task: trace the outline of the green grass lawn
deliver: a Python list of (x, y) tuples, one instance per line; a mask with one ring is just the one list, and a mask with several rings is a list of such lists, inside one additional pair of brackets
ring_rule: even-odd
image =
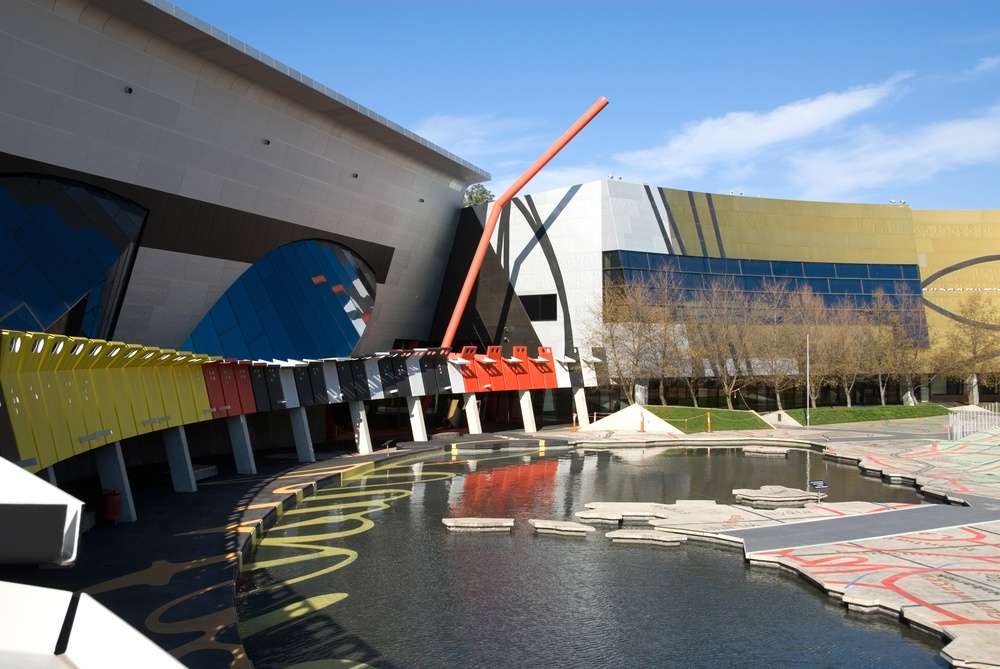
[(707, 432), (708, 413), (710, 414), (712, 431), (717, 432), (731, 430), (766, 429), (770, 427), (755, 414), (748, 411), (733, 411), (722, 409), (715, 409), (669, 406), (660, 406), (651, 405), (643, 407), (672, 425), (687, 434)]
[[(847, 408), (843, 407), (822, 407), (810, 410), (810, 426), (846, 423), (890, 420), (945, 415), (949, 412), (945, 407), (934, 404), (923, 404), (915, 406), (868, 406)], [(785, 412), (804, 426), (806, 423), (805, 409), (794, 409)]]

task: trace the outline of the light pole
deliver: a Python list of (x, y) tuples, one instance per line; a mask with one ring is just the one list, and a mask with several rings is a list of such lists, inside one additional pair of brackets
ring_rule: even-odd
[(810, 336), (807, 332), (806, 339), (806, 391), (807, 391), (805, 412), (806, 414), (807, 428), (810, 427)]

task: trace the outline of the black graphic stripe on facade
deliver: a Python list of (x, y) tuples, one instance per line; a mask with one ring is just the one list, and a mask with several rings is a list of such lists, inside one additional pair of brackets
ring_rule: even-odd
[(711, 194), (706, 194), (710, 215), (719, 252), (721, 258), (727, 258), (724, 248), (721, 233), (716, 213), (714, 206), (714, 202)]
[(968, 325), (994, 331), (1000, 331), (1000, 325), (976, 321), (949, 311), (927, 300), (927, 297), (922, 297), (923, 302), (926, 307), (952, 320)]
[(658, 189), (662, 203), (663, 203), (668, 223), (675, 239), (679, 247), (681, 255), (687, 255), (686, 247), (678, 229), (675, 218), (673, 215), (664, 189), (660, 188)]
[(700, 219), (695, 201), (694, 194), (692, 191), (688, 191), (688, 195), (692, 213), (698, 236), (703, 256), (708, 258), (708, 252)]
[(675, 252), (668, 233), (665, 227), (650, 187), (648, 184), (644, 184), (644, 189), (663, 239), (670, 254), (675, 254)]
[(497, 230), (497, 236), (496, 253), (504, 270), (510, 275), (510, 207), (504, 207), (500, 212)]
[(519, 198), (515, 198), (512, 202), (519, 210), (533, 230), (536, 239), (545, 257), (555, 284), (557, 295), (563, 315), (564, 339), (564, 350), (568, 351), (574, 346), (572, 326), (565, 284), (555, 251), (546, 233), (547, 227), (561, 209), (557, 209), (546, 223), (543, 223), (534, 204), (532, 197), (529, 195), (524, 197), (523, 203)]
[(989, 262), (1000, 261), (1000, 255), (988, 255), (969, 259), (952, 265), (940, 270), (929, 276), (921, 281), (921, 288), (926, 287), (939, 278), (946, 275), (973, 265)]

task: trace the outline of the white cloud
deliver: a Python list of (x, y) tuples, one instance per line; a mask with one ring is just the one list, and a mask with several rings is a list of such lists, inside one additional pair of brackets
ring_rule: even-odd
[[(546, 191), (608, 178), (608, 170), (595, 167), (587, 166), (547, 167), (543, 169), (520, 190), (519, 195), (539, 193)], [(520, 177), (524, 170), (530, 167), (530, 162), (523, 165), (520, 172), (494, 175), (494, 180), (485, 185), (498, 198)]]
[(432, 116), (420, 122), (413, 130), (416, 134), (453, 153), (473, 162), (486, 157), (514, 153), (531, 148), (539, 140), (531, 134), (531, 128), (537, 124), (529, 119), (521, 118), (501, 119), (491, 115), (450, 115), (443, 114)]
[(1000, 56), (993, 56), (995, 57), (981, 58), (979, 59), (974, 67), (967, 71), (967, 76), (974, 76), (985, 73), (995, 71), (1000, 69)]
[(665, 181), (701, 176), (711, 169), (722, 166), (736, 167), (765, 153), (777, 145), (808, 138), (878, 104), (895, 91), (899, 82), (911, 76), (906, 73), (895, 76), (882, 84), (859, 87), (840, 93), (828, 93), (815, 98), (796, 101), (767, 112), (732, 112), (720, 117), (706, 119), (686, 125), (681, 133), (672, 138), (664, 145), (638, 151), (617, 154), (613, 157), (625, 166), (628, 171), (645, 174), (644, 180)]
[(930, 124), (906, 134), (890, 135), (869, 129), (850, 146), (829, 148), (801, 153), (791, 159), (794, 172), (791, 178), (802, 188), (802, 198), (824, 199), (891, 184), (908, 184), (924, 181), (940, 173), (962, 167), (1000, 162), (1000, 105), (978, 116)]

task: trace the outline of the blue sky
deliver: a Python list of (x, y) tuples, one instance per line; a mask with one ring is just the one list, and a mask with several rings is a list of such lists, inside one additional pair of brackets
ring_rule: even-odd
[(530, 193), (616, 175), (627, 181), (716, 193), (740, 192), (753, 196), (845, 202), (884, 203), (903, 200), (917, 209), (1000, 209), (1000, 1), (783, 0), (595, 1), (508, 1), (174, 0), (179, 7), (493, 174), (489, 187), (498, 196), (601, 95), (611, 100), (607, 108), (522, 191)]

